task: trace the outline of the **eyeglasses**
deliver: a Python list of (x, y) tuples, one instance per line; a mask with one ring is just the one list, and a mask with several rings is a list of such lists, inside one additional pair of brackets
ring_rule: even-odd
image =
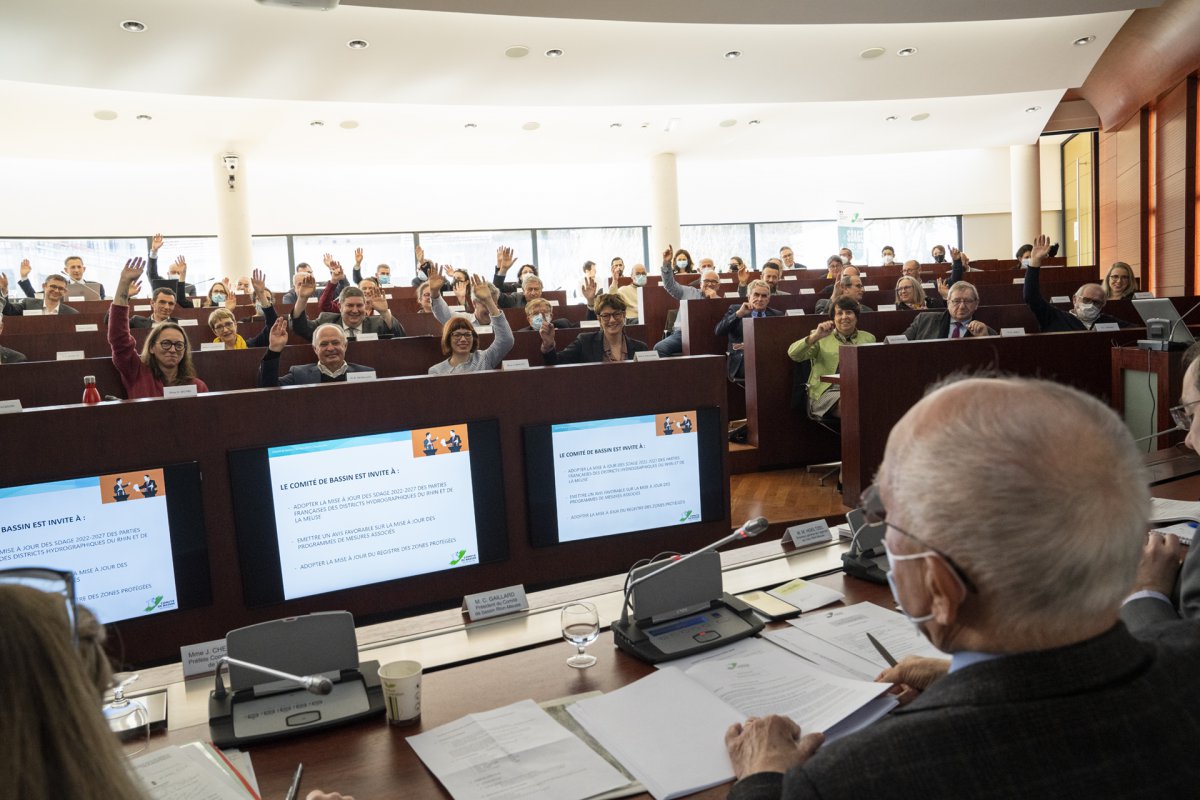
[[(928, 551), (943, 559), (968, 591), (972, 593), (978, 593), (974, 584), (962, 568), (947, 554), (918, 537), (886, 520), (887, 513), (877, 486), (873, 484), (863, 491), (860, 500), (860, 505), (868, 523), (886, 525), (921, 545)], [(898, 559), (903, 560), (904, 556)]]
[(167, 352), (173, 351), (178, 352), (183, 352), (186, 348), (185, 342), (181, 341), (158, 340), (157, 345), (162, 351)]
[(615, 321), (622, 321), (625, 317), (625, 312), (603, 312), (598, 315), (598, 318), (602, 321), (606, 322)]
[(74, 576), (72, 572), (38, 567), (15, 567), (0, 570), (0, 585), (20, 585), (62, 597), (67, 614), (73, 646), (78, 647), (77, 612)]
[(1101, 308), (1105, 305), (1105, 299), (1103, 298), (1097, 299), (1084, 296), (1078, 296), (1077, 298), (1083, 305), (1094, 306)]
[(977, 305), (979, 301), (977, 299), (959, 298), (956, 298), (948, 300), (948, 305), (953, 306), (972, 306)]
[(214, 330), (222, 330), (235, 328), (236, 324), (232, 321), (224, 321), (216, 323), (212, 326)]
[(1169, 412), (1176, 425), (1181, 429), (1190, 430), (1194, 420), (1194, 413), (1190, 408), (1200, 403), (1200, 401), (1193, 401), (1188, 403), (1184, 403), (1170, 408)]
[(450, 337), (452, 340), (467, 339), (472, 339), (474, 335), (473, 332), (465, 330), (457, 330), (451, 333)]

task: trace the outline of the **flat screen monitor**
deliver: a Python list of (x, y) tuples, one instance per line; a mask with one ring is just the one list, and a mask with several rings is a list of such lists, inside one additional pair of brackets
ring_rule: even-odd
[(233, 451), (229, 455), (239, 555), (246, 605), (258, 606), (506, 559), (507, 533), (497, 420), (482, 420)]
[(146, 467), (48, 482), (0, 488), (0, 567), (47, 567), (75, 573), (77, 603), (88, 606), (102, 623), (111, 623), (211, 604), (211, 585), (202, 507), (200, 470), (196, 461), (177, 465)]
[(524, 431), (530, 535), (533, 546), (548, 546), (587, 539), (717, 521), (725, 518), (722, 460), (725, 438), (718, 408), (701, 408), (526, 427)]

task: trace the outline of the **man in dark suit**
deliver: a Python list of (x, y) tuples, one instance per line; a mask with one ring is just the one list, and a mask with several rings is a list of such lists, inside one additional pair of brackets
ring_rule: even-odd
[(979, 305), (979, 296), (975, 285), (965, 281), (959, 281), (950, 287), (947, 299), (947, 310), (942, 312), (929, 312), (918, 314), (904, 334), (908, 340), (928, 340), (950, 338), (960, 338), (996, 335), (996, 331), (980, 321), (972, 318)]
[(743, 319), (783, 315), (782, 311), (769, 307), (772, 288), (762, 279), (749, 282), (747, 289), (747, 302), (731, 305), (715, 329), (716, 336), (728, 336), (727, 359), (727, 371), (730, 379), (740, 383), (744, 381), (744, 364)]
[[(405, 335), (404, 329), (389, 309), (386, 296), (382, 292), (368, 299), (362, 289), (351, 285), (342, 289), (338, 299), (340, 313), (323, 312), (314, 320), (309, 320), (305, 314), (307, 299), (315, 292), (315, 283), (311, 277), (299, 281), (297, 288), (298, 296), (292, 312), (295, 333), (312, 342), (314, 328), (321, 325), (332, 324), (341, 328), (348, 339), (354, 340), (362, 333), (384, 336), (401, 337)], [(373, 308), (377, 313), (368, 317)]]
[(39, 308), (42, 315), (71, 314), (79, 314), (77, 310), (63, 302), (67, 292), (67, 278), (59, 273), (47, 276), (43, 284), (43, 296), (40, 307), (34, 305), (35, 301), (29, 300), (10, 300), (7, 293), (7, 276), (2, 283), (3, 305), (2, 314), (6, 316), (21, 316), (28, 310), (33, 311)]
[(150, 316), (134, 315), (130, 317), (130, 329), (149, 329), (162, 322), (179, 322), (173, 315), (177, 302), (175, 291), (165, 287), (159, 287), (153, 291)]
[[(1191, 797), (1200, 778), (1193, 748), (1200, 737), (1200, 621), (1155, 626), (1134, 637), (1119, 620), (1118, 608), (1137, 571), (1149, 505), (1148, 477), (1128, 429), (1110, 408), (1091, 396), (1046, 380), (966, 379), (938, 389), (914, 406), (891, 432), (875, 488), (862, 494), (867, 519), (884, 522), (893, 593), (898, 606), (950, 660), (913, 658), (885, 671), (879, 679), (901, 685), (900, 706), (887, 719), (826, 745), (820, 732), (804, 735), (790, 719), (772, 716), (732, 726), (725, 739), (738, 780), (731, 799), (893, 797)], [(952, 482), (960, 502), (947, 502), (943, 487)], [(1153, 742), (1134, 752), (1131, 742)]]
[(286, 317), (279, 317), (271, 328), (268, 348), (260, 365), (258, 376), (258, 387), (263, 388), (282, 386), (305, 385), (347, 381), (346, 373), (372, 371), (370, 367), (345, 362), (347, 339), (341, 328), (334, 324), (325, 324), (318, 327), (313, 336), (313, 348), (317, 356), (317, 363), (292, 366), (287, 375), (279, 376), (280, 355), (289, 337)]
[(1121, 327), (1133, 327), (1133, 323), (1102, 313), (1107, 298), (1103, 287), (1098, 282), (1081, 285), (1072, 298), (1072, 310), (1068, 312), (1054, 307), (1042, 296), (1040, 288), (1040, 268), (1042, 260), (1047, 257), (1050, 249), (1049, 236), (1041, 235), (1035, 240), (1030, 256), (1030, 263), (1027, 268), (1023, 286), (1023, 298), (1037, 319), (1042, 332), (1054, 332), (1091, 330), (1097, 324), (1114, 323)]

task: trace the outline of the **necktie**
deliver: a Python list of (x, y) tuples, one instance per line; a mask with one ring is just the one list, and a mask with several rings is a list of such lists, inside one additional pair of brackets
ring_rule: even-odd
[(954, 322), (953, 329), (950, 338), (961, 338), (962, 334), (962, 323)]
[(356, 339), (359, 333), (359, 327), (348, 328), (346, 332), (348, 339)]

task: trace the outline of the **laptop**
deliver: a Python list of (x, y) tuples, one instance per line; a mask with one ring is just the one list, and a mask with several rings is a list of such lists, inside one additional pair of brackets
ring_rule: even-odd
[(102, 299), (99, 291), (93, 284), (85, 282), (86, 283), (69, 283), (67, 289), (67, 301), (89, 301)]

